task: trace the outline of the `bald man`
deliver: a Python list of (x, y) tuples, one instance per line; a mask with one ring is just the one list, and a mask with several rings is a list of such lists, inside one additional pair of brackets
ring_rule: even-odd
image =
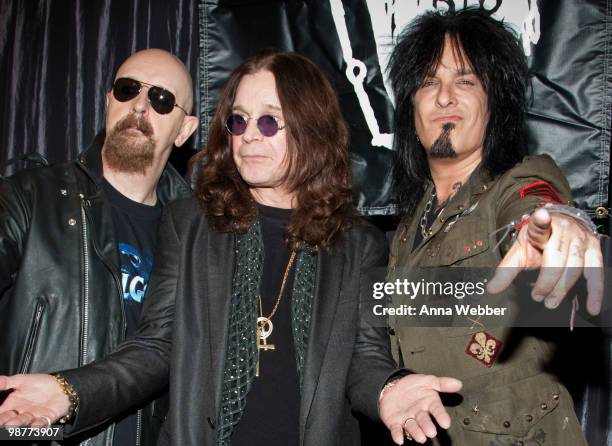
[[(152, 266), (157, 227), (162, 206), (169, 201), (191, 194), (188, 185), (167, 162), (173, 146), (181, 146), (195, 130), (198, 120), (191, 114), (193, 98), (192, 80), (184, 64), (170, 53), (155, 48), (134, 53), (119, 67), (113, 84), (106, 96), (106, 132), (98, 135), (91, 146), (74, 161), (50, 167), (22, 172), (0, 182), (0, 357), (0, 375), (35, 372), (50, 372), (83, 365), (102, 358), (133, 332), (138, 320)], [(157, 401), (145, 408), (137, 408), (80, 439), (91, 437), (91, 445), (146, 445), (155, 443), (158, 430), (165, 415), (165, 406)]]

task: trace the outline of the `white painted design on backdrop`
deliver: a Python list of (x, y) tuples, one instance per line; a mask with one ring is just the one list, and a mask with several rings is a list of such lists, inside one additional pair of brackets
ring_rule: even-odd
[[(537, 44), (540, 38), (540, 15), (536, 0), (378, 0), (366, 0), (369, 11), (376, 43), (377, 53), (388, 97), (394, 102), (390, 84), (386, 75), (390, 55), (397, 35), (405, 26), (417, 16), (429, 10), (440, 9), (448, 9), (449, 5), (459, 8), (481, 4), (486, 9), (494, 12), (493, 16), (498, 19), (503, 19), (508, 23), (520, 34), (524, 52), (527, 56), (531, 56), (531, 46)], [(352, 49), (345, 14), (345, 10), (341, 0), (329, 0), (337, 33), (342, 49), (344, 59), (347, 65), (346, 75), (353, 87), (372, 137), (372, 146), (391, 148), (394, 134), (381, 132), (363, 83), (367, 73), (367, 67), (362, 61), (353, 57)]]

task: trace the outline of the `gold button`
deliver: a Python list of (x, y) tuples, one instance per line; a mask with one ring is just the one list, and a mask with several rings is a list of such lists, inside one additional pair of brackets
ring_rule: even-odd
[(505, 428), (509, 428), (511, 425), (512, 424), (508, 421), (505, 421), (503, 424), (503, 425)]
[(606, 217), (608, 215), (608, 211), (607, 208), (603, 207), (597, 207), (595, 210), (595, 216), (598, 218)]
[(74, 218), (70, 218), (68, 221), (68, 224), (71, 226), (75, 226), (77, 222), (76, 221)]
[(540, 406), (542, 410), (546, 410), (548, 407), (546, 403), (542, 403)]
[(527, 422), (532, 422), (533, 420), (533, 416), (531, 414), (527, 414), (525, 418)]
[(554, 400), (558, 400), (559, 398), (559, 394), (555, 393), (554, 395), (553, 393), (553, 398)]

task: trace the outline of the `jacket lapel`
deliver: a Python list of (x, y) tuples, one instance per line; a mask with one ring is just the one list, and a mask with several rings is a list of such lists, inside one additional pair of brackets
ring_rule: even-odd
[(208, 318), (210, 349), (210, 362), (212, 373), (212, 381), (215, 392), (215, 418), (218, 412), (221, 396), (223, 371), (226, 347), (232, 282), (234, 273), (235, 251), (234, 234), (220, 233), (213, 230), (209, 230), (206, 271), (207, 279), (206, 299), (209, 307)]
[(87, 229), (91, 236), (87, 238), (91, 240), (95, 251), (106, 265), (115, 278), (119, 289), (119, 295), (122, 295), (122, 290), (119, 285), (119, 277), (116, 272), (120, 271), (118, 249), (116, 244), (112, 216), (107, 206), (103, 206), (103, 198), (99, 193), (84, 200), (82, 203), (86, 218)]
[(323, 251), (318, 254), (317, 267), (313, 300), (312, 318), (310, 323), (307, 353), (304, 369), (303, 387), (301, 395), (300, 420), (300, 444), (303, 444), (306, 424), (314, 397), (333, 324), (339, 299), (344, 261), (340, 258), (344, 252), (340, 243), (335, 246), (334, 255)]

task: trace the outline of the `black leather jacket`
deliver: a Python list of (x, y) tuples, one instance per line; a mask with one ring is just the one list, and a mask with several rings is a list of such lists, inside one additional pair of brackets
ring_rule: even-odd
[[(101, 194), (100, 181), (102, 177), (101, 150), (104, 133), (97, 136), (92, 145), (74, 161), (48, 167), (20, 172), (9, 178), (0, 180), (0, 374), (35, 372), (50, 372), (83, 365), (101, 358), (114, 350), (123, 339), (126, 326), (119, 272), (119, 259), (109, 206)], [(189, 186), (169, 164), (161, 175), (156, 195), (163, 205), (171, 200), (190, 195)], [(163, 419), (163, 408), (152, 403), (139, 418), (142, 445), (152, 444), (146, 437), (156, 431), (149, 426), (154, 411)], [(112, 426), (92, 439), (91, 445), (111, 444), (113, 430)]]

